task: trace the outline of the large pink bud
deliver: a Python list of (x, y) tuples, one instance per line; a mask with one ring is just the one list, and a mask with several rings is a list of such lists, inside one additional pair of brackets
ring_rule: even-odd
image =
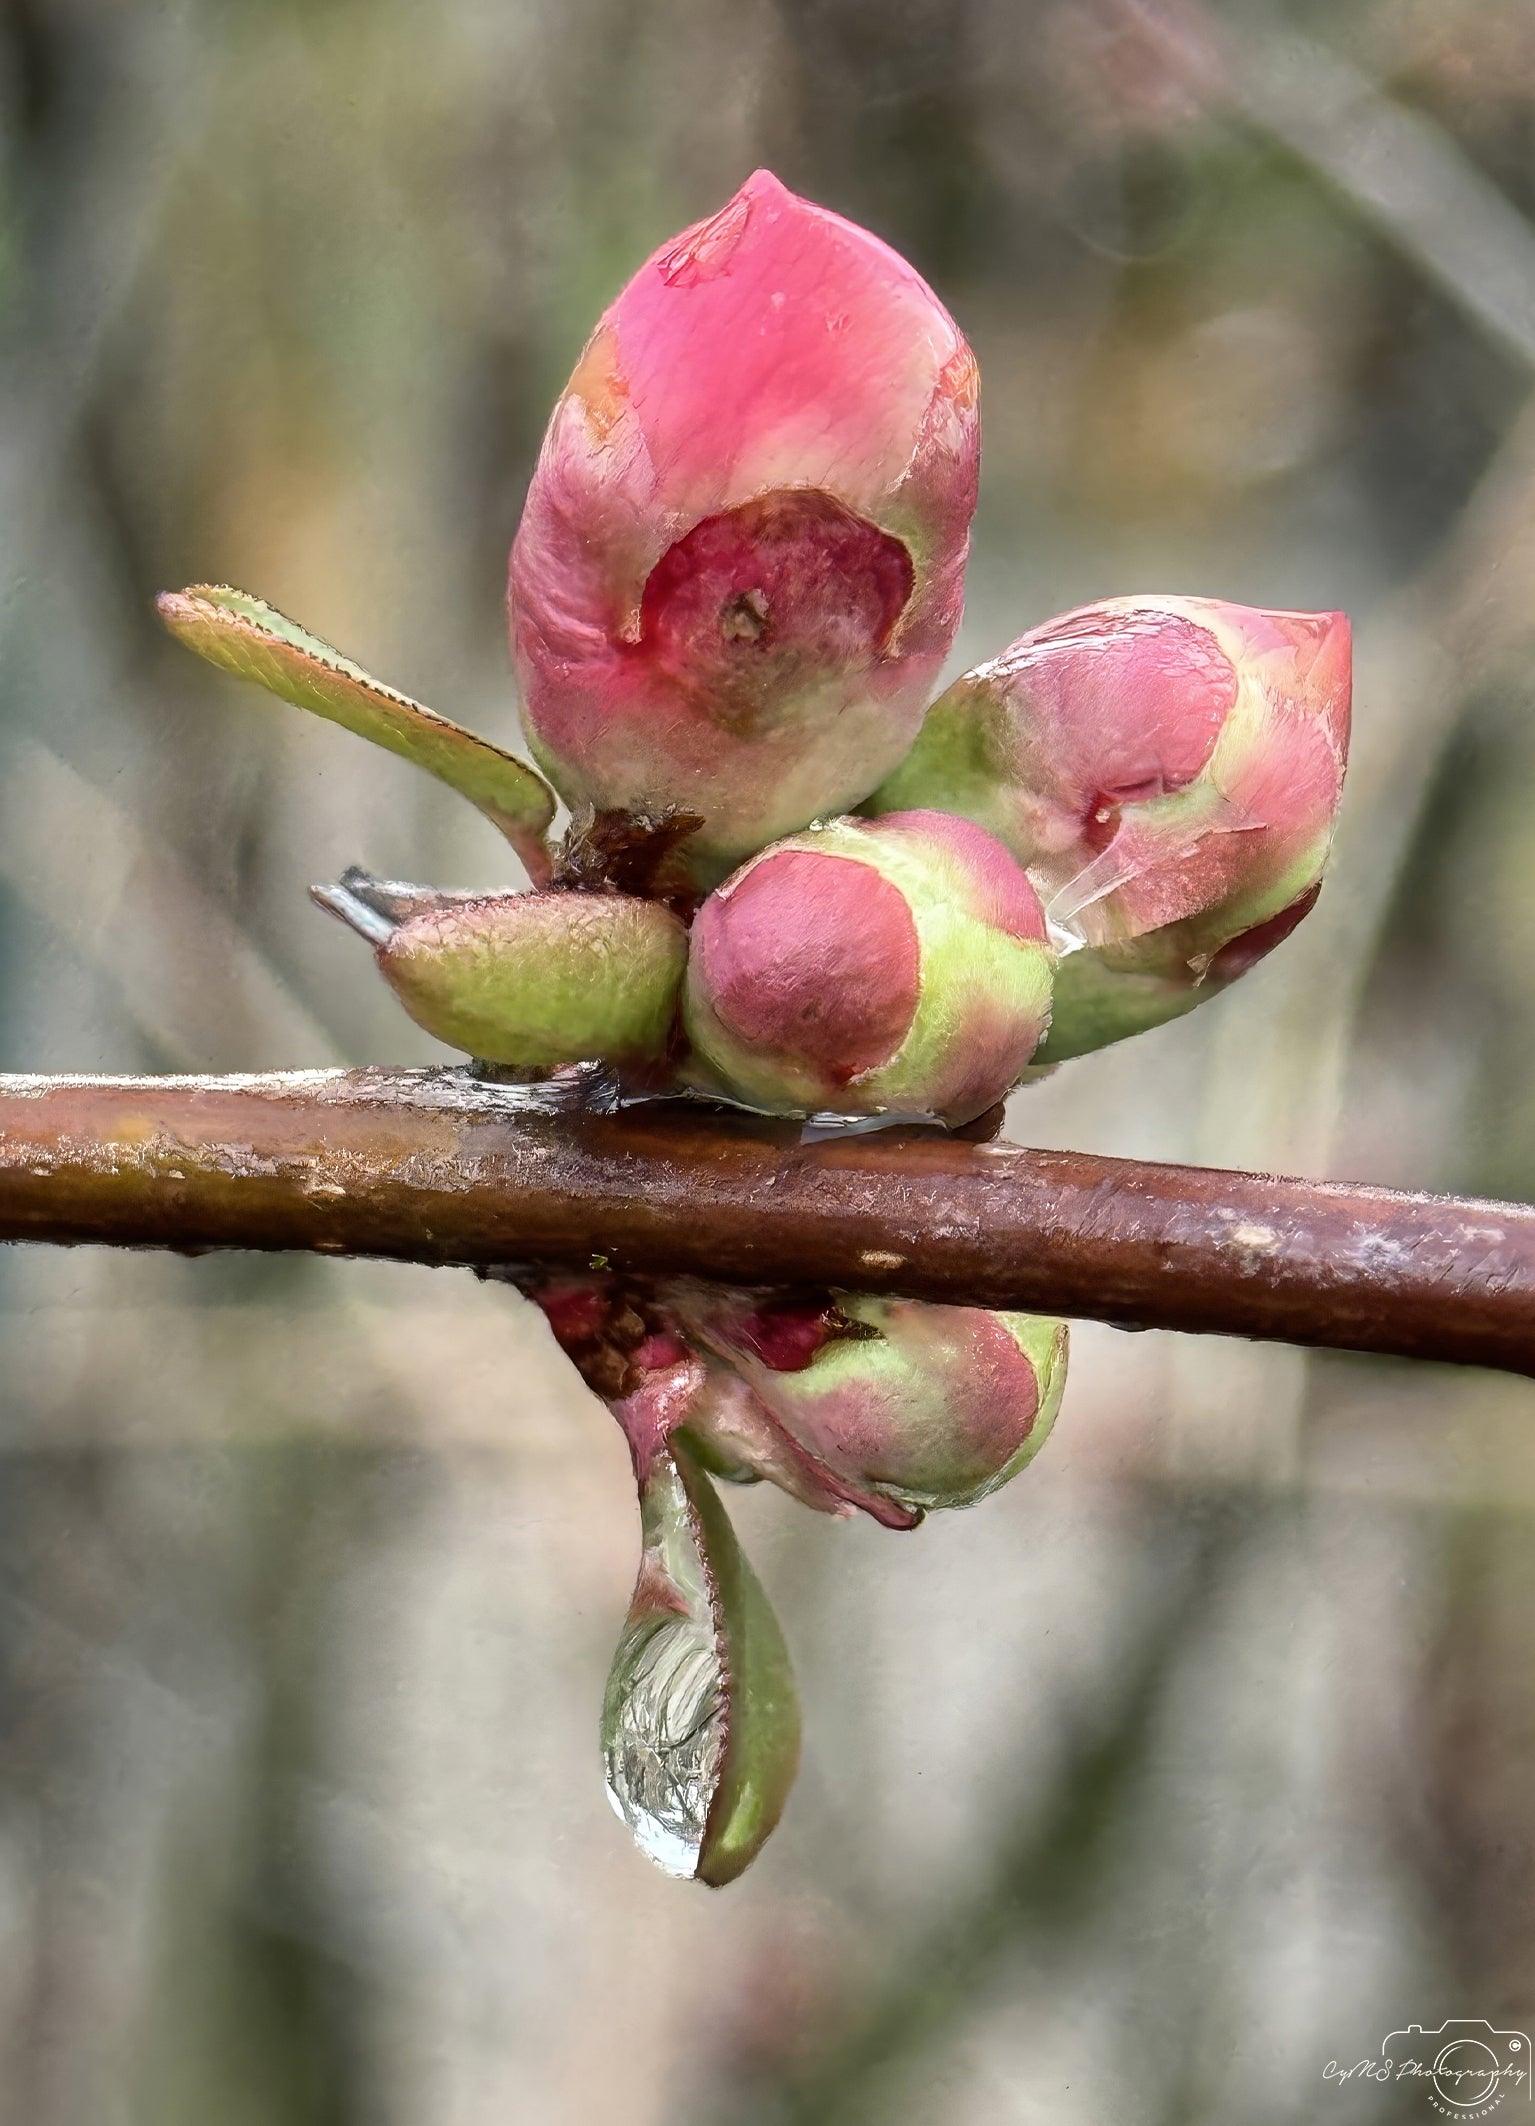
[(682, 1014), (698, 1080), (768, 1112), (927, 1113), (962, 1124), (1005, 1096), (1029, 1065), (1049, 1021), (1053, 962), (1039, 900), (1019, 866), (995, 838), (965, 820), (916, 811), (876, 821), (840, 819), (777, 843), (736, 872), (703, 903), (691, 935)]
[(509, 593), (512, 639), (533, 749), (568, 802), (641, 811), (677, 806), (702, 818), (693, 861), (706, 882), (779, 835), (859, 803), (906, 753), (958, 624), (978, 466), (977, 372), (968, 345), (923, 278), (878, 239), (757, 172), (719, 213), (661, 249), (602, 317), (551, 420), (512, 554)]
[(1043, 1060), (1052, 1060), (1178, 1014), (1249, 965), (1299, 921), (1314, 900), (1333, 834), (1346, 767), (1351, 695), (1351, 635), (1346, 615), (1265, 611), (1207, 599), (1149, 596), (1109, 599), (1046, 623), (955, 683), (931, 710), (915, 749), (869, 802), (875, 813), (922, 803), (949, 809), (990, 828), (1028, 869), (1054, 926), (1086, 948), (1064, 959), (1057, 981), (1055, 1020)]

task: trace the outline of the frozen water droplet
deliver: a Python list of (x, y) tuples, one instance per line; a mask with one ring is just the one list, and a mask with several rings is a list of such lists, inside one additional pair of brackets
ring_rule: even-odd
[(808, 1117), (802, 1128), (800, 1142), (807, 1144), (831, 1139), (879, 1133), (893, 1129), (943, 1126), (939, 1117), (930, 1111), (910, 1111), (893, 1109), (871, 1114), (847, 1114), (830, 1111), (819, 1112)]
[(643, 1552), (636, 1588), (608, 1678), (601, 1725), (609, 1800), (646, 1855), (670, 1873), (719, 1886), (747, 1867), (777, 1820), (797, 1763), (799, 1724), (791, 1674), (781, 1632), (707, 1477), (675, 1439), (647, 1447), (630, 1433), (640, 1482)]
[(696, 1872), (709, 1807), (716, 1785), (724, 1743), (725, 1719), (713, 1629), (689, 1615), (632, 1619), (621, 1638), (610, 1676), (609, 1692), (615, 1718), (603, 1741), (608, 1798), (644, 1852), (670, 1874), (691, 1878)]
[(669, 1873), (695, 1876), (726, 1743), (726, 1707), (721, 1685), (720, 1651), (709, 1576), (689, 1495), (674, 1461), (664, 1452), (652, 1463), (640, 1486), (644, 1549), (638, 1583), (608, 1678), (603, 1715), (604, 1768), (609, 1799), (643, 1851)]

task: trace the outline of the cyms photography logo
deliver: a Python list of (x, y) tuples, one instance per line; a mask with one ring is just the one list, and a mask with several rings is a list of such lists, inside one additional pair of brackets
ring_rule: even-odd
[(1324, 2079), (1335, 2084), (1368, 2081), (1420, 2088), (1430, 2106), (1446, 2118), (1469, 2121), (1486, 2118), (1503, 2104), (1532, 2101), (1531, 2045), (1528, 2033), (1496, 2030), (1482, 2019), (1458, 2019), (1430, 2031), (1416, 2025), (1392, 2032), (1382, 2042), (1379, 2056), (1346, 2064), (1331, 2060), (1324, 2070)]

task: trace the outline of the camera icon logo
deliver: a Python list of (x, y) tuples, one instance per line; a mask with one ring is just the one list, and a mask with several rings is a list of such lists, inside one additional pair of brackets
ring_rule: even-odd
[(1471, 2120), (1486, 2118), (1506, 2100), (1535, 2101), (1531, 2072), (1531, 2040), (1526, 2032), (1496, 2030), (1484, 2019), (1449, 2019), (1433, 2031), (1415, 2025), (1390, 2033), (1383, 2042), (1382, 2056), (1393, 2065), (1393, 2080), (1420, 2080), (1434, 2108), (1450, 2119)]

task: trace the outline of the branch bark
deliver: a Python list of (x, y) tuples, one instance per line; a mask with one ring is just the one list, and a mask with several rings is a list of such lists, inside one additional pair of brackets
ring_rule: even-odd
[(616, 1115), (553, 1112), (529, 1091), (484, 1085), (458, 1070), (369, 1070), (232, 1078), (0, 1078), (0, 1240), (210, 1249), (302, 1250), (478, 1266), (535, 1262), (751, 1284), (818, 1285), (1088, 1317), (1125, 1327), (1197, 1331), (1477, 1364), (1535, 1377), (1535, 1208), (979, 1143), (908, 1130), (803, 1143), (796, 1128), (684, 1107), (635, 1107)]

